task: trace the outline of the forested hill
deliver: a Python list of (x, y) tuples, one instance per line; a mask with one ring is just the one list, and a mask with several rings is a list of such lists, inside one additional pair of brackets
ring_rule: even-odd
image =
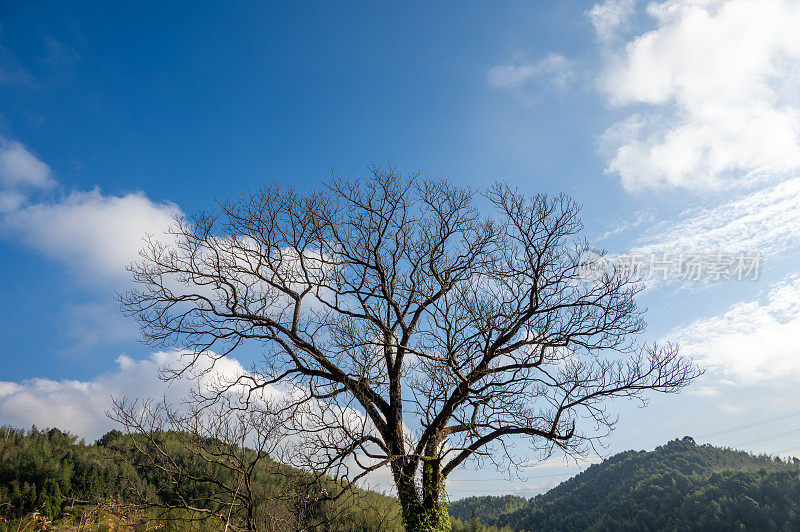
[[(486, 530), (480, 523), (505, 530), (578, 530), (709, 529), (800, 530), (800, 460), (789, 462), (706, 445), (699, 446), (688, 436), (647, 452), (628, 451), (609, 458), (547, 492), (529, 500), (516, 497), (471, 497), (450, 504), (454, 532)], [(173, 480), (142, 462), (130, 438), (115, 431), (89, 445), (55, 429), (26, 431), (4, 427), (0, 433), (0, 531), (26, 528), (32, 515), (38, 515), (43, 529), (50, 523), (71, 526), (94, 519), (114, 527), (121, 523), (142, 526), (154, 517), (153, 512), (130, 512), (135, 490), (146, 494), (156, 503), (190, 495), (212, 509), (217, 502), (215, 492), (205, 485), (178, 479), (183, 491), (177, 491)], [(307, 528), (336, 531), (378, 530), (401, 530), (397, 501), (365, 490), (355, 490), (353, 499), (337, 509), (310, 495), (331, 491), (335, 486), (268, 460), (260, 464), (253, 477), (260, 509), (266, 516), (281, 516), (282, 522), (317, 522), (326, 524)], [(162, 433), (161, 441), (175, 450), (175, 460), (189, 465), (189, 471), (204, 471), (208, 464), (176, 448), (179, 433)], [(209, 522), (206, 527), (170, 525), (169, 530), (216, 530), (219, 523)], [(228, 474), (214, 466), (214, 477), (225, 481)], [(180, 519), (187, 515), (171, 513), (166, 517)]]
[(485, 524), (517, 530), (641, 530), (645, 529), (796, 530), (800, 527), (800, 462), (796, 459), (786, 462), (764, 455), (760, 456), (707, 445), (698, 446), (691, 437), (671, 442), (652, 451), (626, 451), (599, 463), (547, 492), (529, 500), (512, 497), (474, 497), (450, 503), (450, 514), (467, 522), (474, 515)]
[[(155, 519), (162, 530), (200, 532), (221, 530), (224, 524), (209, 518), (205, 510), (215, 510), (224, 504), (231, 524), (242, 530), (229, 511), (237, 512), (245, 493), (240, 481), (227, 469), (210, 458), (224, 450), (220, 441), (204, 440), (202, 444), (209, 453), (200, 455), (188, 451), (184, 433), (159, 432), (159, 447), (169, 450), (170, 460), (181, 465), (182, 476), (167, 473), (168, 468), (156, 467), (144, 460), (140, 450), (147, 444), (138, 437), (139, 448), (133, 445), (132, 437), (113, 430), (91, 445), (81, 441), (75, 436), (56, 429), (43, 430), (0, 427), (0, 532), (23, 530), (97, 530), (105, 529), (151, 530)], [(273, 525), (270, 530), (308, 529), (345, 532), (368, 530), (392, 532), (402, 530), (398, 505), (395, 499), (357, 488), (335, 503), (320, 496), (334, 492), (337, 488), (333, 482), (315, 477), (265, 458), (251, 471), (252, 493), (260, 523)], [(166, 508), (179, 500), (187, 500), (200, 510), (193, 512)], [(224, 498), (226, 485), (236, 488), (241, 497), (232, 505)], [(212, 477), (212, 482), (197, 481)]]

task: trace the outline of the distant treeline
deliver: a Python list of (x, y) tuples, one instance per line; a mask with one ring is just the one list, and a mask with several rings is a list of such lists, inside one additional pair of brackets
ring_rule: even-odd
[(521, 531), (528, 530), (794, 530), (800, 529), (800, 461), (796, 458), (785, 461), (766, 455), (755, 456), (744, 452), (707, 445), (697, 446), (692, 438), (686, 437), (657, 448), (653, 452), (629, 451), (618, 454), (566, 481), (546, 493), (528, 500), (517, 497), (473, 497), (450, 503), (450, 515), (467, 521), (474, 515), (482, 523)]

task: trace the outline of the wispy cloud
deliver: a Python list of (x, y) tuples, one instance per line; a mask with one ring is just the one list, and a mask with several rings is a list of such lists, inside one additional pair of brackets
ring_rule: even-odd
[(636, 252), (652, 253), (707, 252), (721, 250), (732, 252), (758, 252), (765, 256), (774, 256), (800, 249), (800, 178), (794, 178), (779, 184), (711, 207), (687, 210), (673, 220), (653, 225), (645, 233), (636, 248)]
[(514, 56), (509, 62), (492, 67), (487, 74), (487, 82), (490, 87), (503, 89), (518, 90), (534, 83), (547, 87), (561, 90), (567, 87), (575, 76), (571, 61), (562, 55), (555, 53), (550, 53), (545, 57), (534, 61), (530, 60), (520, 53)]
[(629, 218), (619, 221), (612, 227), (604, 232), (594, 240), (601, 242), (609, 238), (635, 229), (647, 224), (651, 224), (654, 220), (654, 215), (651, 211), (645, 210), (641, 210), (633, 213)]
[[(29, 70), (20, 65), (15, 58), (13, 53), (0, 42), (0, 84), (9, 85), (13, 85), (34, 86), (35, 84), (32, 76)], [(4, 28), (0, 22), (0, 40), (2, 37)]]
[(796, 340), (800, 335), (800, 277), (791, 276), (781, 282), (773, 285), (765, 296), (759, 300), (737, 302), (721, 315), (697, 319), (684, 327), (674, 330), (666, 336), (665, 340), (679, 342), (683, 352), (694, 356), (713, 370), (739, 383), (748, 384), (776, 380), (796, 382), (800, 379), (800, 349)]
[(81, 60), (81, 56), (75, 48), (67, 44), (61, 42), (49, 35), (45, 35), (44, 40), (44, 47), (47, 55), (45, 60), (50, 67), (59, 68), (68, 68), (72, 66), (76, 63)]
[(635, 0), (605, 0), (604, 2), (596, 4), (586, 13), (592, 24), (599, 39), (606, 41), (613, 39), (621, 28), (625, 27), (635, 10)]
[(26, 187), (39, 188), (48, 188), (56, 184), (51, 176), (52, 172), (48, 165), (35, 156), (30, 150), (18, 141), (5, 139), (0, 137), (0, 190), (18, 189)]
[(99, 346), (106, 346), (135, 341), (140, 339), (140, 331), (135, 320), (129, 319), (120, 312), (118, 303), (110, 296), (106, 300), (82, 302), (74, 304), (70, 303), (65, 305), (59, 318), (61, 332), (73, 344), (66, 347), (65, 352), (69, 354), (84, 355)]
[(6, 64), (0, 64), (0, 84), (13, 85), (33, 85), (33, 79), (29, 71), (24, 68)]

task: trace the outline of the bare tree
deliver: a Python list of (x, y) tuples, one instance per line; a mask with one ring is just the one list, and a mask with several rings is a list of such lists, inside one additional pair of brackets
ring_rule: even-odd
[(336, 523), (341, 517), (346, 524), (355, 525), (359, 516), (375, 531), (392, 529), (392, 515), (385, 515), (390, 505), (377, 496), (364, 501), (364, 495), (323, 476), (295, 469), (282, 463), (285, 430), (281, 410), (272, 410), (270, 404), (262, 400), (243, 409), (238, 406), (236, 397), (228, 394), (208, 403), (194, 391), (176, 407), (165, 401), (114, 398), (109, 417), (122, 425), (128, 434), (122, 445), (113, 445), (120, 459), (127, 461), (147, 480), (143, 484), (137, 476), (128, 484), (139, 500), (138, 508), (155, 511), (156, 520), (170, 521), (209, 522), (214, 529), (257, 531), (345, 530)]
[[(143, 485), (131, 483), (142, 508), (162, 510), (166, 519), (175, 520), (176, 516), (193, 521), (213, 520), (226, 530), (256, 530), (256, 522), (282, 521), (277, 529), (288, 530), (292, 512), (270, 512), (278, 498), (284, 500), (295, 494), (286, 489), (272, 493), (263, 493), (264, 486), (255, 482), (257, 473), (281, 474), (281, 466), (272, 460), (271, 455), (276, 455), (281, 438), (279, 419), (262, 409), (252, 408), (246, 411), (233, 408), (221, 401), (207, 409), (195, 402), (186, 401), (178, 407), (173, 407), (165, 401), (115, 399), (109, 417), (122, 425), (131, 436), (127, 441), (136, 452), (122, 452), (122, 458), (132, 461), (137, 470), (148, 471), (151, 481)], [(175, 509), (186, 510), (183, 514), (175, 513)], [(265, 511), (268, 515), (256, 515)]]
[(402, 177), (391, 168), (373, 167), (367, 180), (329, 179), (321, 190), (303, 195), (271, 185), (191, 219), (179, 219), (167, 239), (148, 238), (142, 257), (131, 269), (138, 288), (121, 297), (124, 310), (138, 318), (148, 342), (188, 347), (193, 352), (175, 374), (193, 365), (202, 351), (222, 358), (246, 343), (262, 343), (264, 362), (228, 384), (255, 392), (274, 386), (293, 387), (287, 394), (306, 445), (296, 456), (317, 471), (354, 481), (381, 467), (389, 466), (409, 530), (437, 530), (449, 525), (443, 490), (447, 476), (469, 459), (488, 459), (499, 465), (516, 465), (521, 458), (511, 447), (524, 440), (528, 449), (541, 460), (556, 449), (579, 454), (612, 429), (615, 420), (605, 412), (604, 400), (621, 397), (646, 401), (645, 391), (677, 392), (700, 373), (674, 346), (639, 347), (634, 339), (645, 327), (634, 297), (641, 288), (631, 274), (611, 269), (588, 283), (581, 278), (581, 253), (589, 248), (580, 235), (579, 207), (567, 196), (525, 196), (499, 183), (481, 196), (443, 181), (417, 175)]

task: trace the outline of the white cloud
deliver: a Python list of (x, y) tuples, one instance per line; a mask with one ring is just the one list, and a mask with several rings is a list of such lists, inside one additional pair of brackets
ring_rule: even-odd
[(12, 382), (8, 382), (0, 381), (0, 399), (15, 392), (20, 388), (19, 384)]
[[(119, 427), (105, 415), (111, 407), (111, 397), (150, 397), (158, 399), (166, 393), (169, 400), (176, 402), (186, 397), (194, 382), (191, 378), (173, 381), (168, 385), (157, 377), (160, 366), (179, 364), (180, 356), (179, 352), (159, 352), (151, 355), (149, 359), (136, 361), (124, 355), (117, 358), (118, 367), (115, 371), (101, 375), (89, 381), (71, 380), (54, 380), (37, 378), (17, 383), (0, 381), (0, 425), (5, 424), (24, 427), (34, 424), (40, 427), (55, 427), (81, 436), (90, 441), (96, 439), (109, 430)], [(208, 383), (220, 375), (239, 375), (245, 371), (235, 359), (225, 358), (217, 361), (213, 372), (203, 376), (203, 383)], [(212, 359), (206, 355), (199, 357), (196, 375), (202, 370), (211, 368)]]
[(734, 304), (722, 315), (697, 319), (685, 327), (674, 330), (666, 336), (665, 340), (679, 342), (684, 353), (694, 356), (713, 370), (742, 384), (750, 384), (781, 379), (795, 382), (800, 380), (800, 346), (797, 341), (800, 336), (800, 277), (794, 276), (772, 286), (763, 300), (741, 301)]
[(654, 187), (676, 187), (688, 189), (717, 189), (778, 178), (800, 169), (800, 94), (796, 89), (800, 74), (800, 3), (783, 0), (672, 0), (648, 5), (647, 12), (655, 20), (655, 28), (608, 52), (608, 61), (600, 80), (600, 86), (611, 104), (646, 106), (610, 128), (602, 138), (609, 157), (608, 171), (619, 175), (625, 188), (632, 192)]
[[(154, 352), (148, 359), (136, 360), (124, 355), (117, 357), (117, 370), (84, 381), (68, 379), (58, 380), (35, 378), (20, 382), (0, 382), (0, 424), (21, 427), (58, 428), (93, 441), (112, 429), (122, 429), (106, 415), (113, 407), (112, 398), (134, 400), (159, 400), (163, 397), (174, 407), (180, 408), (181, 401), (188, 399), (192, 390), (214, 391), (226, 388), (239, 377), (248, 373), (238, 361), (229, 356), (220, 358), (213, 353), (203, 353), (194, 358), (194, 354), (186, 351)], [(323, 419), (330, 423), (348, 423), (351, 431), (358, 431), (365, 422), (369, 431), (372, 426), (361, 412), (348, 407), (325, 403), (319, 400), (299, 401), (307, 396), (307, 390), (288, 384), (282, 387), (267, 386), (257, 391), (251, 398), (271, 401), (296, 400), (302, 405), (295, 413), (294, 421), (286, 420), (288, 431), (280, 445), (290, 460), (297, 460), (295, 465), (304, 466), (303, 453), (318, 453), (321, 448), (315, 445), (317, 437), (323, 441), (336, 436), (325, 433)], [(362, 483), (392, 489), (391, 473), (384, 467), (370, 474)], [(190, 369), (179, 378), (164, 382), (159, 376), (162, 368), (184, 368), (189, 360), (183, 356), (192, 357), (194, 361)], [(246, 392), (245, 384), (231, 388), (231, 393)], [(347, 463), (355, 470), (359, 470), (356, 462), (350, 458)], [(296, 432), (296, 423), (309, 432)], [(362, 455), (359, 460), (366, 464), (370, 459)]]
[(123, 320), (116, 305), (109, 302), (112, 289), (124, 290), (131, 279), (125, 267), (138, 257), (138, 252), (145, 245), (142, 239), (147, 232), (159, 237), (173, 222), (173, 217), (183, 215), (178, 207), (170, 202), (156, 203), (140, 192), (117, 196), (105, 195), (96, 189), (88, 192), (76, 191), (65, 194), (58, 188), (49, 167), (18, 141), (0, 138), (0, 238), (19, 243), (65, 265), (76, 279), (100, 288), (107, 299), (75, 305), (66, 305), (59, 329), (76, 342), (71, 349), (85, 350), (99, 344), (129, 341), (139, 337), (134, 322)]
[(563, 89), (570, 83), (574, 76), (571, 61), (563, 56), (555, 53), (550, 53), (545, 58), (531, 63), (521, 54), (517, 54), (509, 63), (495, 66), (487, 72), (487, 82), (492, 88), (518, 89), (530, 82), (535, 80), (557, 89)]
[(712, 386), (705, 386), (701, 387), (690, 389), (688, 393), (695, 396), (709, 398), (713, 397), (717, 397), (720, 393), (718, 389)]
[(6, 191), (0, 190), (0, 216), (4, 213), (18, 209), (25, 201), (25, 195), (14, 191)]
[(53, 259), (64, 263), (83, 279), (107, 281), (129, 279), (125, 267), (138, 256), (138, 252), (143, 246), (142, 238), (146, 233), (160, 235), (173, 224), (173, 217), (182, 214), (179, 208), (171, 202), (155, 203), (140, 191), (120, 196), (104, 195), (97, 189), (90, 191), (76, 191), (49, 199), (33, 199), (32, 192), (54, 187), (57, 183), (52, 177), (50, 168), (18, 141), (0, 138), (0, 227), (4, 238), (15, 240)]
[(634, 252), (641, 253), (674, 253), (689, 252), (700, 253), (717, 251), (736, 252), (758, 252), (765, 256), (775, 255), (800, 248), (800, 178), (794, 178), (774, 186), (713, 207), (690, 210), (682, 213), (677, 221), (661, 223), (652, 228)]
[(132, 193), (122, 196), (108, 196), (95, 190), (87, 192), (73, 192), (64, 197), (54, 201), (20, 205), (2, 216), (0, 224), (7, 236), (13, 238), (53, 259), (64, 263), (82, 279), (88, 279), (92, 281), (120, 281), (129, 279), (125, 267), (136, 258), (143, 245), (142, 237), (147, 233), (160, 235), (173, 223), (173, 216), (181, 214), (180, 208), (171, 203), (155, 203), (142, 193)]
[(595, 4), (587, 13), (597, 35), (601, 40), (606, 41), (610, 40), (615, 37), (618, 30), (622, 27), (624, 27), (634, 12), (635, 4), (635, 0), (606, 0), (602, 3)]
[[(30, 187), (43, 189), (50, 187), (55, 184), (51, 177), (51, 171), (47, 164), (41, 161), (19, 142), (4, 139), (0, 137), (0, 186), (9, 189), (13, 188)], [(0, 206), (0, 212), (2, 212), (2, 206)]]

